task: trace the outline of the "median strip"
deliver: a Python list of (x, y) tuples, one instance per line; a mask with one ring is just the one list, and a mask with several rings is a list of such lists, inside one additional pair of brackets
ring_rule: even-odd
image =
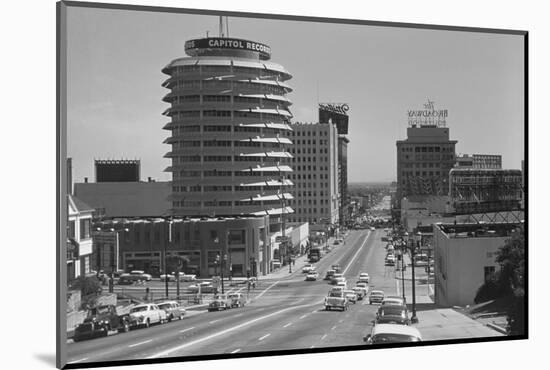
[(134, 344), (127, 346), (130, 348), (138, 346), (144, 344), (151, 342), (152, 342), (152, 339), (150, 339), (148, 340)]
[(364, 246), (364, 245), (368, 239), (368, 238), (370, 235), (370, 230), (365, 238), (365, 239), (358, 250), (357, 251), (352, 258), (352, 259), (348, 264), (346, 268), (342, 273), (344, 275), (345, 275), (347, 271), (351, 266), (353, 262), (357, 256)]

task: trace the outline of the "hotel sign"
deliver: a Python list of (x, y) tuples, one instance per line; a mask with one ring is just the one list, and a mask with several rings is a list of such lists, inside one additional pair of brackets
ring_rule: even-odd
[(427, 125), (444, 126), (446, 122), (446, 118), (448, 117), (448, 109), (436, 109), (433, 101), (428, 100), (423, 106), (424, 109), (416, 110), (408, 110), (407, 113), (409, 125)]
[(265, 60), (270, 59), (271, 53), (270, 47), (264, 44), (241, 39), (225, 38), (204, 38), (200, 39), (189, 40), (185, 44), (185, 50), (189, 55), (200, 54), (199, 50), (208, 49), (234, 49), (251, 51), (259, 53), (261, 59)]

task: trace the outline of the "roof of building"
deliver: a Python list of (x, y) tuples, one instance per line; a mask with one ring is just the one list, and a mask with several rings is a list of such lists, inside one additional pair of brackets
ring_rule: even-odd
[(478, 223), (468, 223), (456, 224), (452, 223), (448, 224), (438, 223), (434, 225), (438, 228), (450, 238), (467, 238), (496, 237), (509, 237), (524, 222), (504, 222), (488, 223), (481, 221)]
[(73, 195), (68, 194), (69, 202), (73, 202), (76, 211), (79, 212), (90, 211), (94, 211), (95, 209)]

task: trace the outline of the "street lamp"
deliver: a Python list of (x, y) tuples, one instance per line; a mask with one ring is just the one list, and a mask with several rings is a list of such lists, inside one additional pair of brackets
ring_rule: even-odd
[(413, 298), (412, 307), (412, 312), (411, 323), (417, 323), (418, 319), (416, 315), (416, 306), (415, 283), (415, 252), (417, 247), (419, 247), (421, 238), (421, 233), (417, 232), (412, 240), (410, 238), (411, 245), (411, 249), (410, 247), (411, 252), (412, 270), (412, 300)]

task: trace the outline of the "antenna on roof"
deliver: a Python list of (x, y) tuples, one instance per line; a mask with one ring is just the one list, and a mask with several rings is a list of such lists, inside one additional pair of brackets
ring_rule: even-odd
[[(229, 37), (229, 33), (228, 18), (227, 16), (220, 16), (219, 19), (219, 36), (222, 37)], [(226, 32), (224, 33), (224, 27)], [(224, 22), (225, 20), (225, 24), (224, 26)]]

